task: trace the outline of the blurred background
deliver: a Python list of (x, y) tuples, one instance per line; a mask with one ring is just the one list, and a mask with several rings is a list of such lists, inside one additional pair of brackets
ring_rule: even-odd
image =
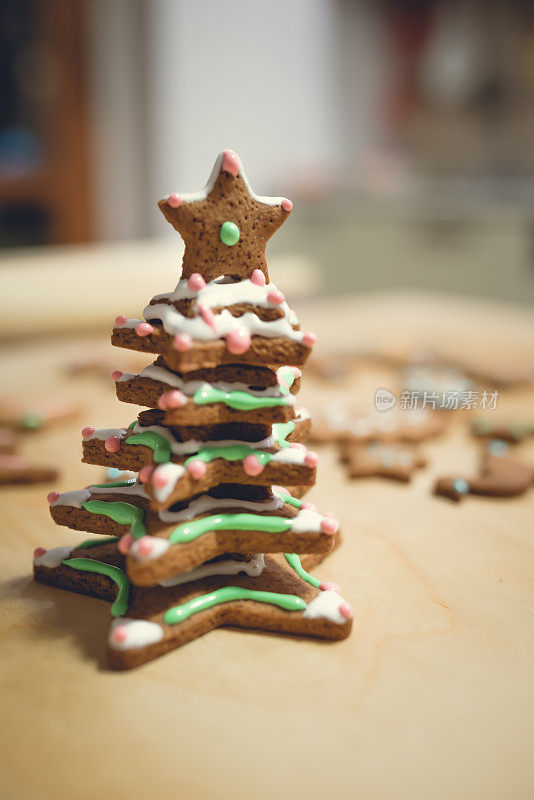
[[(65, 315), (83, 285), (89, 307), (120, 289), (135, 270), (137, 307), (120, 309), (134, 314), (147, 295), (170, 288), (178, 276), (181, 243), (157, 210), (156, 201), (168, 192), (196, 190), (206, 182), (216, 153), (227, 146), (238, 151), (257, 192), (288, 195), (296, 205), (290, 221), (270, 243), (270, 255), (285, 265), (286, 284), (293, 274), (294, 288), (332, 294), (404, 288), (527, 303), (534, 301), (534, 4), (528, 0), (273, 0), (112, 0), (1, 0), (0, 9), (1, 63), (0, 142), (0, 277), (5, 311), (3, 333), (28, 329), (12, 306), (22, 282), (36, 294), (32, 312), (58, 320), (58, 285), (63, 289)], [(102, 277), (110, 291), (94, 293)], [(150, 282), (142, 278), (149, 263)]]

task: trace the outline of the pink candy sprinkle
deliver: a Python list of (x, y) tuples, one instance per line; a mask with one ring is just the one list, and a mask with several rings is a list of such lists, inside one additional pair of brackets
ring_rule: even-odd
[(200, 315), (205, 323), (216, 333), (217, 333), (215, 322), (215, 318), (212, 309), (202, 304), (198, 303), (197, 305)]
[(337, 520), (331, 517), (326, 517), (321, 520), (320, 528), (321, 532), (326, 534), (331, 535), (335, 534), (338, 528)]
[(321, 591), (333, 591), (337, 593), (340, 593), (340, 589), (338, 585), (336, 583), (328, 581), (325, 581), (320, 583), (319, 588)]
[(119, 326), (123, 326), (128, 320), (128, 318), (124, 315), (118, 315), (115, 320), (116, 325)]
[(118, 550), (123, 554), (126, 555), (130, 550), (134, 540), (132, 535), (130, 533), (122, 536), (117, 545)]
[(123, 374), (123, 372), (119, 370), (114, 370), (111, 376), (114, 382), (118, 381), (122, 376)]
[(250, 476), (257, 476), (263, 471), (264, 467), (255, 455), (251, 454), (243, 458), (243, 468), (246, 474)]
[(274, 290), (268, 293), (267, 298), (268, 302), (274, 305), (278, 305), (282, 304), (285, 300), (285, 296), (280, 290)]
[(266, 279), (264, 273), (259, 269), (255, 269), (252, 274), (250, 278), (251, 282), (256, 285), (261, 287), (266, 285)]
[(199, 459), (195, 459), (187, 465), (187, 469), (192, 478), (197, 480), (202, 478), (206, 475), (207, 467), (205, 463)]
[(339, 607), (339, 612), (341, 616), (347, 619), (351, 617), (352, 615), (352, 607), (349, 603), (343, 602)]
[(120, 448), (120, 438), (116, 436), (112, 436), (105, 440), (104, 446), (107, 451), (113, 453), (117, 452)]
[(128, 633), (127, 632), (127, 626), (123, 625), (117, 625), (113, 630), (113, 641), (118, 644), (120, 644), (126, 641)]
[(168, 478), (164, 472), (159, 470), (155, 470), (152, 476), (152, 483), (155, 488), (162, 488), (166, 486), (168, 482)]
[(179, 193), (173, 193), (168, 196), (167, 201), (166, 201), (169, 206), (173, 208), (177, 208), (181, 206), (183, 202), (183, 199)]
[(229, 332), (226, 336), (226, 345), (229, 352), (235, 355), (239, 355), (244, 353), (249, 350), (251, 343), (251, 338), (247, 331), (243, 328), (238, 328)]
[(314, 503), (308, 502), (303, 502), (301, 506), (302, 511), (303, 510), (309, 510), (314, 512), (318, 512), (318, 508)]
[(145, 322), (143, 322), (136, 326), (136, 334), (141, 337), (145, 337), (153, 333), (154, 329), (152, 325)]
[(317, 339), (316, 335), (312, 332), (309, 332), (305, 333), (302, 340), (305, 345), (309, 347), (311, 347), (316, 343)]
[(185, 352), (191, 349), (193, 345), (193, 341), (190, 335), (186, 334), (179, 334), (174, 337), (174, 348), (180, 352)]
[(236, 177), (239, 171), (239, 160), (237, 156), (232, 150), (226, 150), (223, 152), (222, 169), (229, 173), (234, 177)]
[(161, 395), (158, 400), (159, 409), (166, 410), (180, 407), (187, 403), (187, 398), (180, 390), (172, 390)]
[(87, 426), (82, 429), (82, 437), (85, 439), (93, 435), (95, 431), (95, 428), (91, 426)]
[(286, 211), (291, 211), (293, 207), (293, 202), (286, 198), (283, 198), (281, 202), (281, 207)]
[(318, 465), (319, 457), (317, 453), (313, 451), (308, 451), (304, 459), (305, 465), (311, 468), (314, 468)]
[(206, 281), (200, 273), (193, 273), (188, 280), (188, 287), (193, 291), (198, 292), (206, 287)]
[(41, 547), (37, 547), (34, 551), (34, 558), (39, 558), (44, 555), (45, 555), (47, 551), (45, 548)]
[(154, 470), (154, 466), (146, 464), (142, 467), (139, 472), (139, 479), (141, 483), (145, 483), (149, 480), (151, 475)]
[(140, 556), (145, 557), (150, 556), (153, 550), (154, 543), (150, 536), (144, 536), (138, 540), (137, 545), (137, 552)]
[(47, 501), (51, 504), (56, 501), (59, 497), (59, 492), (55, 491), (51, 491), (47, 496)]

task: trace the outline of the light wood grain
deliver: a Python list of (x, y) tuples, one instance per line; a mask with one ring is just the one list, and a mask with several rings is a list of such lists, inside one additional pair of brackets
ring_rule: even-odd
[[(0, 758), (4, 798), (178, 797), (183, 798), (358, 798), (362, 800), (526, 800), (533, 796), (532, 734), (534, 639), (532, 609), (533, 527), (534, 493), (509, 501), (470, 497), (458, 506), (429, 494), (434, 476), (452, 470), (470, 471), (478, 448), (459, 419), (445, 437), (424, 445), (431, 464), (406, 487), (375, 478), (348, 484), (331, 450), (323, 448), (318, 483), (311, 496), (321, 507), (337, 510), (346, 536), (344, 546), (316, 571), (323, 578), (338, 581), (356, 609), (356, 625), (349, 640), (333, 645), (220, 630), (130, 674), (114, 674), (104, 670), (103, 655), (110, 610), (106, 604), (34, 584), (30, 578), (32, 549), (79, 541), (80, 535), (52, 525), (44, 495), (51, 487), (2, 489), (3, 605), (0, 670), (3, 690)], [(299, 308), (301, 319), (327, 341), (373, 342), (379, 327), (381, 344), (450, 343), (452, 338), (490, 354), (494, 342), (509, 341), (515, 356), (527, 359), (534, 334), (533, 321), (497, 307), (475, 307), (451, 301), (386, 296)], [(116, 402), (112, 386), (90, 377), (66, 378), (61, 368), (70, 357), (86, 350), (108, 352), (102, 340), (40, 341), (3, 352), (2, 374), (11, 394), (32, 389), (41, 396), (63, 391), (83, 406), (80, 421), (26, 438), (23, 451), (64, 464), (59, 489), (79, 487), (101, 476), (100, 468), (79, 463), (81, 424), (112, 425), (131, 421), (136, 409)], [(349, 383), (329, 387), (304, 379), (303, 397), (312, 405), (347, 394), (369, 405), (377, 386), (395, 387), (394, 373), (378, 366), (356, 374)], [(533, 414), (533, 389), (521, 388), (504, 395), (501, 409)], [(523, 445), (521, 455), (534, 463), (534, 446)], [(125, 355), (116, 351), (117, 368)]]

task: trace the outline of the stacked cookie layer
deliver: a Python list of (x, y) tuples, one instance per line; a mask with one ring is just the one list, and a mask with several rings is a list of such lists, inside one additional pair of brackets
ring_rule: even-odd
[(52, 516), (57, 524), (112, 537), (102, 544), (93, 539), (72, 550), (35, 551), (35, 576), (39, 581), (112, 600), (114, 622), (108, 639), (110, 664), (118, 668), (137, 666), (217, 626), (227, 624), (337, 639), (349, 634), (353, 613), (334, 585), (322, 583), (306, 571), (334, 548), (338, 522), (300, 499), (316, 479), (317, 455), (304, 447), (310, 427), (309, 414), (295, 404), (302, 370), (315, 337), (303, 331), (281, 292), (269, 280), (264, 254), (265, 242), (290, 213), (291, 203), (283, 198), (258, 198), (251, 190), (236, 155), (227, 150), (219, 157), (204, 193), (186, 196), (170, 195), (159, 206), (182, 236), (186, 245), (182, 277), (174, 291), (151, 299), (140, 321), (118, 316), (111, 340), (115, 345), (156, 354), (158, 358), (138, 374), (113, 372), (118, 399), (146, 408), (127, 428), (83, 430), (83, 461), (138, 472), (138, 479), (91, 486), (79, 491), (49, 494)]

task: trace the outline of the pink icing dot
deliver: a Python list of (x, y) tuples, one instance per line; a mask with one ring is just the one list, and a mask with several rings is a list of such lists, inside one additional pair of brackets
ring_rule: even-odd
[(345, 602), (340, 605), (338, 610), (341, 616), (347, 619), (351, 617), (352, 615), (352, 607), (349, 603)]
[(128, 320), (128, 318), (124, 315), (119, 315), (115, 318), (115, 322), (117, 326), (121, 326), (125, 324)]
[(47, 496), (47, 501), (51, 504), (56, 501), (59, 497), (59, 492), (55, 491), (51, 491)]
[(141, 337), (145, 337), (153, 333), (154, 329), (152, 325), (145, 322), (143, 322), (136, 326), (136, 334)]
[(293, 202), (286, 198), (283, 198), (281, 202), (281, 207), (286, 211), (291, 211), (293, 207)]
[(317, 512), (318, 510), (317, 506), (313, 503), (309, 502), (303, 502), (301, 506), (302, 511), (303, 510), (308, 510), (312, 511)]
[(180, 407), (187, 403), (187, 398), (180, 390), (172, 390), (161, 395), (158, 400), (158, 404), (159, 408), (165, 410)]
[(120, 644), (126, 641), (128, 633), (127, 632), (127, 626), (123, 625), (117, 625), (113, 630), (113, 641), (118, 644)]
[(329, 534), (327, 535), (332, 535), (336, 533), (338, 526), (337, 522), (334, 518), (326, 517), (321, 520), (320, 528), (322, 533)]
[(181, 206), (183, 202), (181, 195), (177, 193), (173, 193), (168, 196), (167, 201), (166, 201), (169, 206), (173, 208), (177, 208)]
[(311, 347), (316, 343), (317, 339), (316, 335), (312, 332), (309, 332), (305, 333), (302, 340), (305, 345), (309, 347)]
[(190, 335), (186, 334), (179, 334), (174, 337), (174, 348), (180, 352), (185, 352), (191, 349), (193, 345), (193, 341)]
[(200, 273), (193, 273), (188, 280), (188, 287), (193, 291), (198, 292), (206, 287), (206, 281)]
[(294, 375), (295, 378), (300, 378), (302, 375), (302, 371), (297, 367), (292, 367), (292, 368)]
[(120, 438), (116, 436), (112, 436), (105, 440), (104, 446), (107, 451), (113, 453), (117, 452), (120, 448)]
[(154, 470), (153, 466), (147, 464), (142, 467), (139, 472), (139, 479), (141, 483), (145, 483), (149, 480), (151, 475)]
[(111, 376), (114, 382), (115, 382), (120, 378), (122, 377), (123, 373), (122, 371), (118, 370), (114, 370)]
[(277, 290), (272, 290), (274, 291), (269, 292), (267, 296), (267, 300), (274, 305), (278, 305), (282, 304), (285, 300), (285, 296), (281, 291)]
[(212, 309), (202, 304), (198, 303), (197, 305), (200, 315), (205, 323), (216, 333), (215, 318)]
[(95, 428), (91, 426), (87, 426), (82, 429), (82, 436), (84, 439), (90, 437), (95, 432)]
[(46, 554), (47, 550), (45, 548), (41, 547), (37, 547), (34, 551), (34, 558), (38, 558)]
[(317, 466), (319, 459), (318, 454), (313, 451), (308, 451), (304, 459), (305, 465), (311, 468), (313, 468)]
[(205, 463), (199, 459), (195, 459), (187, 465), (187, 469), (189, 473), (193, 478), (197, 480), (202, 478), (206, 475), (207, 467)]
[(255, 269), (252, 274), (250, 278), (251, 282), (256, 285), (261, 287), (266, 285), (266, 279), (264, 273), (259, 269)]
[(229, 332), (226, 336), (226, 345), (229, 352), (235, 355), (243, 354), (250, 348), (251, 342), (251, 337), (245, 329), (241, 328), (237, 328)]
[(134, 540), (132, 534), (126, 534), (122, 536), (117, 545), (118, 549), (122, 554), (126, 555), (130, 550)]
[(255, 455), (251, 454), (243, 458), (243, 468), (246, 474), (250, 476), (257, 476), (263, 471), (264, 467)]
[(236, 177), (239, 171), (239, 160), (237, 156), (232, 150), (226, 150), (223, 152), (222, 169), (229, 173), (234, 177)]
[(144, 536), (138, 540), (137, 545), (137, 552), (140, 556), (145, 557), (150, 556), (152, 552), (154, 547), (154, 543), (150, 536)]
[(168, 482), (168, 478), (164, 472), (156, 469), (153, 473), (152, 478), (152, 483), (155, 488), (162, 488), (166, 486)]
[(338, 585), (336, 583), (328, 581), (325, 581), (320, 583), (319, 587), (321, 591), (333, 591), (339, 593), (340, 593), (340, 589)]

